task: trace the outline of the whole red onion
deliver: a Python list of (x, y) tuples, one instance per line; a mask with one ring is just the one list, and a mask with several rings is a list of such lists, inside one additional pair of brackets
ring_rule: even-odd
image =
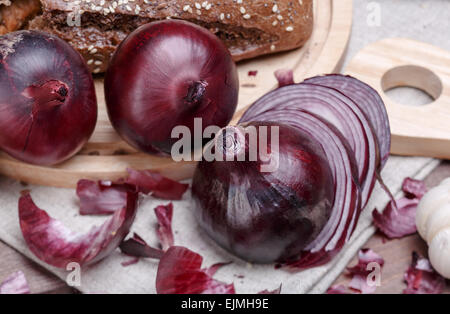
[(149, 23), (137, 29), (123, 41), (113, 56), (105, 78), (105, 93), (109, 117), (116, 130), (129, 144), (147, 153), (160, 154), (169, 154), (173, 144), (178, 140), (170, 138), (174, 126), (187, 126), (193, 135), (194, 117), (202, 118), (202, 128), (212, 125), (223, 127), (229, 123), (236, 109), (239, 85), (236, 67), (227, 49), (219, 39), (207, 30), (189, 22), (174, 20)]
[[(213, 140), (216, 156), (223, 154), (224, 158), (211, 161), (205, 160), (199, 163), (193, 179), (192, 194), (195, 201), (193, 209), (200, 224), (212, 238), (222, 246), (248, 261), (266, 263), (276, 261), (284, 261), (298, 256), (309, 243), (316, 238), (329, 219), (334, 198), (334, 185), (330, 167), (321, 146), (305, 133), (286, 125), (267, 122), (251, 122), (237, 127), (227, 127)], [(260, 153), (256, 159), (251, 159), (251, 153), (256, 150), (249, 135), (252, 127), (257, 130), (257, 149)], [(279, 128), (278, 145), (271, 130), (274, 126)], [(278, 165), (269, 171), (263, 171), (262, 165)], [(267, 140), (261, 135), (262, 126), (267, 128)]]
[(97, 117), (97, 108), (95, 91), (92, 77), (82, 57), (68, 44), (57, 37), (40, 32), (32, 31), (21, 31), (0, 36), (0, 148), (12, 156), (23, 161), (34, 164), (49, 165), (58, 163), (74, 155), (85, 143), (93, 132)]

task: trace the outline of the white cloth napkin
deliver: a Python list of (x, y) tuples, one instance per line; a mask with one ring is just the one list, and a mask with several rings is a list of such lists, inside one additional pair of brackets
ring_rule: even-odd
[[(191, 214), (189, 192), (185, 195), (183, 200), (174, 202), (173, 228), (175, 235), (175, 244), (187, 247), (203, 256), (205, 267), (217, 262), (234, 262), (222, 268), (214, 277), (227, 283), (234, 282), (237, 293), (256, 293), (265, 289), (275, 289), (282, 283), (284, 293), (323, 293), (344, 268), (357, 251), (374, 232), (371, 222), (371, 210), (376, 207), (383, 209), (388, 199), (386, 195), (378, 186), (369, 204), (361, 217), (358, 227), (351, 240), (339, 256), (327, 265), (293, 274), (280, 270), (275, 270), (273, 265), (252, 265), (236, 258), (219, 247), (200, 230)], [(138, 264), (124, 267), (120, 264), (130, 259), (116, 250), (110, 257), (91, 267), (81, 268), (81, 286), (76, 288), (85, 293), (155, 293), (155, 280), (158, 261), (141, 259)], [(27, 186), (32, 192), (32, 197), (40, 208), (47, 210), (51, 216), (62, 221), (65, 225), (76, 231), (85, 232), (94, 224), (100, 224), (107, 218), (97, 217), (79, 217), (77, 199), (74, 189), (59, 189), (36, 186)], [(69, 272), (55, 269), (37, 260), (27, 247), (24, 241), (19, 227), (17, 203), (20, 193), (25, 187), (12, 179), (0, 179), (0, 198), (2, 202), (0, 210), (0, 239), (20, 252), (41, 264), (65, 281)], [(393, 191), (399, 191), (404, 176), (423, 178), (440, 162), (436, 160), (424, 158), (407, 158), (391, 157), (383, 173), (386, 183)], [(153, 209), (158, 205), (166, 202), (149, 197), (145, 197), (142, 202), (132, 231), (136, 232), (152, 245), (158, 244), (155, 229), (156, 221)]]

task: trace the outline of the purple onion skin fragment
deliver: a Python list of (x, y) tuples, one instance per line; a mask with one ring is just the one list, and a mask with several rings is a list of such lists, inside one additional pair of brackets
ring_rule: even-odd
[(151, 22), (138, 28), (123, 40), (111, 59), (105, 78), (105, 96), (108, 114), (113, 126), (122, 138), (135, 148), (147, 153), (170, 156), (172, 145), (178, 141), (170, 135), (176, 126), (185, 126), (194, 134), (194, 118), (202, 118), (202, 130), (211, 125), (222, 127), (226, 126), (232, 118), (237, 105), (239, 88), (239, 81), (237, 69), (227, 48), (216, 36), (206, 29), (190, 22), (176, 19)]
[(37, 207), (28, 192), (23, 194), (19, 201), (19, 215), (20, 227), (25, 241), (29, 249), (38, 258), (44, 262), (55, 267), (64, 268), (71, 263), (77, 263), (81, 266), (94, 264), (110, 255), (121, 243), (128, 233), (134, 221), (136, 215), (138, 199), (138, 192), (131, 190), (127, 192), (127, 198), (126, 205), (122, 208), (118, 210), (100, 226), (93, 226), (87, 234), (77, 234), (73, 232), (59, 221), (52, 218), (43, 210)]

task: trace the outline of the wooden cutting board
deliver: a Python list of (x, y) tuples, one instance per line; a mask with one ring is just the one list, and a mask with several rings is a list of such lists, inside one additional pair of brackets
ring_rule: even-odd
[[(196, 162), (187, 162), (175, 163), (169, 158), (155, 157), (138, 152), (121, 140), (112, 127), (107, 116), (103, 88), (103, 80), (99, 78), (95, 80), (99, 109), (99, 115), (97, 125), (92, 137), (79, 154), (67, 161), (54, 167), (44, 167), (22, 163), (0, 152), (0, 173), (5, 175), (28, 183), (60, 187), (75, 187), (79, 179), (96, 179), (115, 180), (126, 175), (126, 168), (143, 169), (152, 169), (158, 171), (164, 175), (177, 180), (190, 178), (195, 170)], [(279, 69), (294, 69), (295, 81), (301, 81), (305, 78), (321, 74), (336, 72), (340, 68), (342, 59), (346, 50), (351, 30), (352, 18), (352, 0), (314, 0), (315, 21), (314, 30), (311, 38), (304, 47), (290, 52), (273, 55), (239, 63), (238, 67), (240, 82), (240, 92), (238, 109), (233, 121), (237, 121), (249, 105), (267, 92), (276, 87), (277, 83), (273, 73)], [(247, 75), (249, 71), (259, 71), (256, 77)]]
[[(398, 155), (436, 157), (434, 158), (450, 159), (450, 52), (425, 43), (403, 38), (390, 38), (369, 45), (359, 52), (350, 63), (345, 72), (364, 81), (376, 89), (385, 101), (391, 126), (392, 139), (391, 152)], [(399, 86), (407, 86), (420, 89), (428, 93), (434, 100), (431, 104), (420, 106), (412, 106), (395, 102), (386, 95), (385, 91)]]

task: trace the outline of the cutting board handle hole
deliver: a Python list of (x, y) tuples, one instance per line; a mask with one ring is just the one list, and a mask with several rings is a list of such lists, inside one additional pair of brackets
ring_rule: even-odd
[[(398, 99), (408, 99), (406, 104), (404, 100), (401, 104), (406, 105), (424, 105), (432, 103), (441, 96), (443, 89), (443, 85), (441, 80), (435, 73), (428, 69), (420, 66), (410, 65), (406, 65), (393, 68), (386, 72), (381, 79), (381, 85), (383, 90), (394, 102), (399, 103)], [(397, 99), (398, 94), (403, 94)], [(404, 93), (409, 93), (409, 95), (405, 95)]]

